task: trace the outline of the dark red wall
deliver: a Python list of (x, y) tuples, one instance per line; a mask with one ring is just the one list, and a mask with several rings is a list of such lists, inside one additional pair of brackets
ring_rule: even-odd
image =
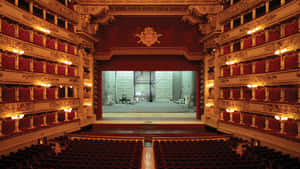
[(97, 43), (95, 47), (97, 52), (102, 52), (109, 51), (113, 47), (145, 47), (145, 45), (141, 43), (139, 44), (136, 42), (140, 39), (136, 35), (143, 31), (145, 27), (153, 27), (156, 32), (164, 35), (159, 38), (160, 42), (153, 45), (153, 47), (185, 47), (192, 51), (201, 51), (202, 48), (200, 44), (199, 40), (201, 36), (197, 30), (199, 28), (195, 25), (192, 25), (181, 22), (181, 17), (177, 16), (162, 16), (158, 17), (154, 16), (142, 16), (144, 17), (136, 16), (118, 16), (111, 25), (105, 26), (100, 26), (99, 30), (96, 36), (101, 40)]

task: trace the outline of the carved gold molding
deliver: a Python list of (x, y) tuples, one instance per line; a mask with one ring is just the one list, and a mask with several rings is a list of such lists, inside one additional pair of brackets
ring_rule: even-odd
[(121, 0), (79, 0), (79, 4), (84, 5), (107, 5), (170, 5), (168, 4), (177, 5), (216, 5), (218, 1), (214, 0), (167, 0), (169, 1), (161, 0), (125, 0), (127, 1)]

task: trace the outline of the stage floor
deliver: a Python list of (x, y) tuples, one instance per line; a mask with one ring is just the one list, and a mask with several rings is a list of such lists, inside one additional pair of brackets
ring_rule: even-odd
[(201, 120), (197, 120), (196, 117), (196, 113), (160, 113), (157, 112), (153, 113), (103, 113), (103, 119), (101, 120), (96, 121), (95, 123), (143, 123), (147, 124), (151, 123), (158, 124), (165, 124), (163, 123), (169, 124), (173, 124), (171, 123), (178, 124), (190, 123), (197, 124), (202, 123)]

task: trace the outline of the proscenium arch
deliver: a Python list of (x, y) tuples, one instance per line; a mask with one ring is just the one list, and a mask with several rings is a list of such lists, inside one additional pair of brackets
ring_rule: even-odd
[(203, 73), (204, 66), (203, 65), (203, 61), (199, 60), (199, 61), (188, 61), (184, 55), (114, 55), (110, 60), (106, 61), (96, 61), (96, 79), (98, 79), (98, 86), (96, 86), (98, 101), (94, 104), (97, 104), (95, 111), (98, 120), (102, 119), (103, 115), (102, 108), (102, 71), (196, 71), (196, 118), (201, 120), (201, 114), (204, 112), (200, 110), (200, 81), (205, 79), (200, 79), (201, 73)]

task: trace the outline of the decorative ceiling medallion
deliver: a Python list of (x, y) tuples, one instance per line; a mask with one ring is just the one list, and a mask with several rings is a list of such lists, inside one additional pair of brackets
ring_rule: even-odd
[(160, 43), (161, 42), (157, 39), (162, 36), (164, 35), (156, 33), (152, 27), (145, 27), (143, 32), (139, 33), (141, 34), (137, 34), (135, 35), (141, 39), (136, 43), (142, 43), (148, 47), (149, 47), (156, 43)]

